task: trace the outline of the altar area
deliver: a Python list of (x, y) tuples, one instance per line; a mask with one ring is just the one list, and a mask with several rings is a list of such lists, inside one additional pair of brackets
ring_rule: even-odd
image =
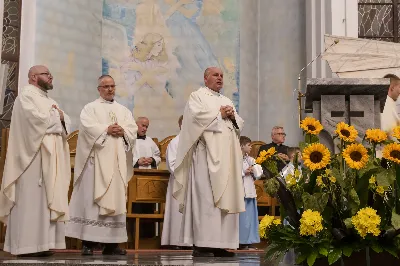
[[(127, 220), (128, 242), (120, 245), (127, 249), (136, 250), (157, 250), (161, 248), (161, 235), (163, 223), (167, 188), (170, 174), (167, 169), (166, 164), (166, 152), (168, 144), (175, 136), (170, 136), (160, 141), (156, 138), (153, 139), (160, 149), (162, 160), (157, 170), (153, 169), (149, 170), (145, 169), (135, 169), (134, 174), (128, 185), (127, 216)], [(264, 192), (262, 179), (255, 182), (256, 185), (258, 206), (259, 210), (259, 221), (266, 214), (275, 216), (279, 215), (279, 204), (277, 200), (271, 197)], [(71, 165), (71, 182), (68, 196), (71, 197), (74, 172), (74, 167), (77, 141), (79, 136), (79, 131), (74, 131), (68, 137), (68, 142), (70, 147)], [(5, 161), (8, 139), (9, 129), (2, 129), (1, 147), (6, 147), (1, 149), (0, 158), (0, 182), (1, 180)], [(149, 203), (156, 204), (157, 207), (155, 213), (134, 213), (132, 207), (134, 203)], [(142, 223), (157, 227), (156, 236), (152, 238), (145, 238), (141, 237), (142, 233), (139, 228)], [(72, 251), (79, 251), (81, 248), (81, 241), (66, 237), (67, 250)], [(252, 152), (251, 156), (256, 157), (260, 146), (266, 143), (260, 141), (252, 141)], [(1, 223), (0, 232), (0, 249), (3, 245), (6, 229)], [(265, 245), (265, 243), (259, 243), (260, 251)]]

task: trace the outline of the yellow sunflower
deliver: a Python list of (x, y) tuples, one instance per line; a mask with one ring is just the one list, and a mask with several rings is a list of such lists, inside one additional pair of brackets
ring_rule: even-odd
[(318, 135), (323, 128), (322, 124), (317, 120), (315, 118), (309, 117), (307, 117), (301, 121), (301, 123), (300, 127), (307, 133), (315, 135)]
[(400, 164), (400, 144), (398, 143), (391, 143), (387, 145), (386, 145), (383, 150), (383, 158), (384, 158), (398, 164)]
[(305, 148), (302, 155), (303, 157), (304, 163), (309, 169), (313, 171), (319, 169), (321, 169), (325, 167), (329, 164), (330, 160), (330, 153), (327, 147), (326, 147), (322, 144), (318, 143), (314, 143)]
[(357, 143), (347, 146), (343, 151), (343, 156), (348, 166), (351, 168), (359, 170), (364, 167), (365, 167), (368, 162), (369, 157), (367, 153), (367, 149), (361, 144), (355, 144)]
[(358, 135), (358, 133), (356, 129), (354, 127), (347, 124), (343, 122), (341, 122), (337, 124), (337, 126), (335, 132), (339, 137), (341, 139), (346, 142), (354, 142)]
[(370, 142), (375, 143), (377, 144), (387, 140), (387, 133), (379, 129), (367, 129), (365, 137), (366, 141), (367, 140)]
[(394, 127), (392, 132), (392, 136), (398, 140), (400, 140), (400, 126), (395, 126), (397, 127)]

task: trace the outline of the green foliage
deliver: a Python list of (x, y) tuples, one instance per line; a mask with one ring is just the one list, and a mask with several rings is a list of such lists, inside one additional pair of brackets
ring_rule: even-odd
[(273, 178), (266, 180), (264, 183), (264, 189), (267, 194), (273, 197), (275, 196), (278, 190), (280, 185), (278, 181), (274, 178)]
[(312, 195), (308, 194), (310, 193), (305, 192), (302, 197), (304, 209), (309, 209), (320, 212), (321, 213), (323, 212), (327, 204), (328, 200), (328, 194), (326, 193), (316, 193)]

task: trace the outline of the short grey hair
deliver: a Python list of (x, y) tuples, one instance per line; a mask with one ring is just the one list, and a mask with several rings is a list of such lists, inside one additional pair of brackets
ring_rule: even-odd
[(283, 129), (283, 127), (281, 126), (274, 126), (271, 131), (271, 136), (273, 136), (278, 129)]

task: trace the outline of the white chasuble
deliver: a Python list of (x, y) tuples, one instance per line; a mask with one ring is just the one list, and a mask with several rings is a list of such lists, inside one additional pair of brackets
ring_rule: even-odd
[[(102, 215), (114, 216), (126, 213), (126, 204), (127, 186), (129, 181), (133, 174), (132, 159), (132, 150), (137, 132), (137, 127), (131, 112), (125, 107), (114, 101), (110, 102), (100, 98), (95, 101), (86, 105), (81, 113), (80, 120), (79, 136), (77, 146), (75, 168), (74, 187), (82, 176), (84, 168), (88, 164), (90, 156), (93, 158), (94, 166), (94, 190), (93, 201), (100, 207), (99, 214)], [(116, 123), (123, 128), (125, 133), (124, 137), (114, 137), (106, 133), (109, 126)], [(123, 182), (113, 179), (118, 178)]]
[(24, 254), (44, 251), (54, 248), (65, 248), (64, 221), (69, 220), (68, 207), (68, 196), (69, 184), (71, 179), (69, 147), (66, 138), (70, 123), (69, 117), (64, 113), (65, 129), (61, 124), (59, 112), (51, 106), (55, 105), (59, 107), (55, 101), (48, 97), (46, 92), (32, 85), (23, 87), (15, 101), (12, 115), (6, 159), (0, 195), (0, 218), (4, 223), (8, 222), (4, 249), (14, 254)]
[(235, 111), (235, 117), (238, 128), (237, 130), (229, 119), (222, 119), (220, 113), (220, 107), (227, 105), (234, 107), (230, 99), (205, 87), (204, 86), (191, 94), (187, 104), (185, 108), (182, 128), (179, 141), (174, 173), (175, 179), (173, 196), (182, 204), (184, 203), (185, 194), (187, 189), (187, 182), (193, 160), (193, 153), (199, 141), (203, 142), (206, 148), (207, 156), (207, 166), (213, 193), (213, 199), (215, 206), (228, 213), (237, 213), (245, 211), (244, 202), (244, 193), (242, 179), (242, 154), (239, 142), (240, 132), (243, 126), (243, 121)]
[(233, 106), (232, 102), (227, 98), (207, 88), (203, 87), (191, 94), (185, 109), (178, 147), (174, 173), (175, 178), (173, 190), (174, 196), (181, 204), (180, 208), (183, 214), (179, 243), (201, 247), (224, 248), (238, 248), (239, 242), (239, 212), (245, 211), (243, 182), (242, 181), (242, 154), (239, 142), (239, 135), (243, 125), (243, 121), (235, 111), (236, 128), (231, 120), (221, 118), (220, 107), (227, 105)]
[(381, 129), (386, 132), (388, 133), (388, 138), (393, 139), (391, 135), (392, 133), (393, 128), (400, 125), (400, 118), (397, 112), (396, 101), (394, 101), (391, 97), (387, 96), (383, 112), (381, 114)]

